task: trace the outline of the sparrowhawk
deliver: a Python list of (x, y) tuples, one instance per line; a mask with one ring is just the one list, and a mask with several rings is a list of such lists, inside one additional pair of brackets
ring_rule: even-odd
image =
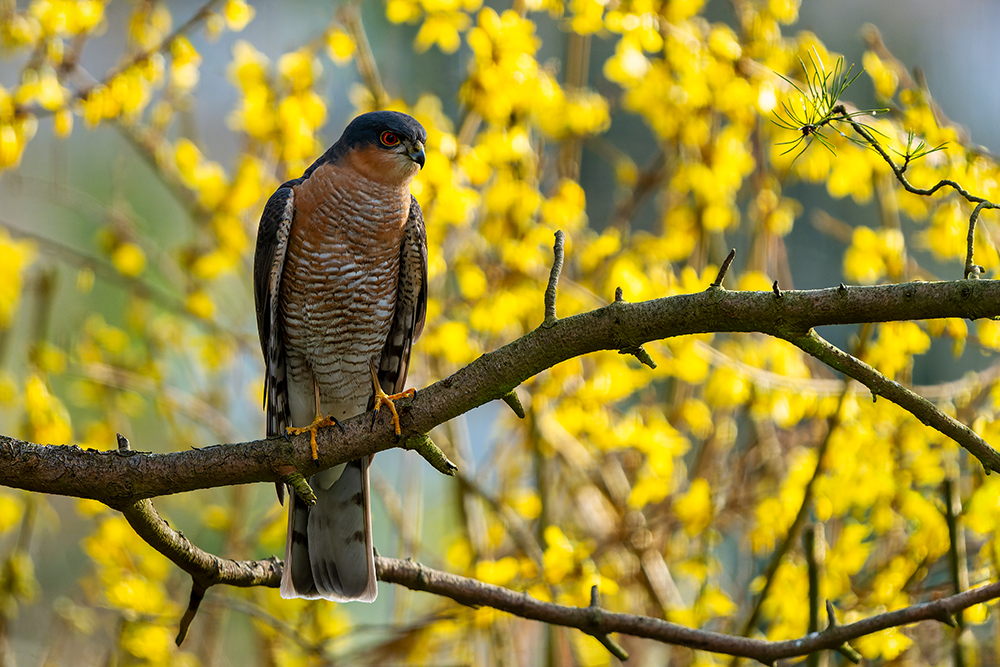
[[(384, 402), (385, 393), (398, 395), (404, 387), (413, 343), (423, 329), (427, 294), (427, 248), (421, 208), (409, 192), (410, 181), (424, 164), (426, 132), (416, 120), (400, 112), (380, 111), (361, 115), (349, 124), (340, 139), (305, 171), (304, 176), (283, 183), (267, 202), (260, 221), (255, 255), (254, 284), (258, 330), (266, 368), (264, 401), (268, 436), (311, 430), (314, 460), (316, 427), (355, 416)], [(318, 499), (311, 507), (291, 490), (285, 560), (280, 589), (282, 596), (371, 601), (377, 596), (372, 539), (368, 471), (370, 456), (315, 473), (308, 480)]]

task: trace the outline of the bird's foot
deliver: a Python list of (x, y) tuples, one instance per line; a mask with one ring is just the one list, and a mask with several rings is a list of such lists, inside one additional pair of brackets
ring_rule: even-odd
[(287, 427), (287, 433), (293, 435), (297, 435), (308, 432), (310, 436), (311, 455), (314, 462), (318, 461), (318, 451), (316, 439), (318, 429), (327, 426), (331, 426), (335, 425), (343, 429), (342, 425), (334, 418), (331, 416), (324, 417), (318, 413), (315, 419), (308, 427)]
[(383, 391), (378, 381), (374, 365), (372, 363), (370, 366), (375, 393), (375, 399), (372, 425), (377, 416), (380, 408), (384, 406), (388, 408), (391, 414), (395, 434), (398, 438), (401, 434), (401, 428), (398, 413), (393, 401), (407, 398), (413, 398), (415, 395), (415, 389), (411, 388), (400, 393), (389, 395)]

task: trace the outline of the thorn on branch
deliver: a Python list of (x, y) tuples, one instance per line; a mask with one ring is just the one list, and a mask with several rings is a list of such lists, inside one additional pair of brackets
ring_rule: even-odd
[(778, 281), (776, 279), (772, 285), (772, 290), (777, 298), (782, 298), (783, 294), (778, 285)]
[(417, 452), (421, 456), (433, 467), (441, 473), (449, 476), (453, 476), (458, 467), (450, 461), (440, 448), (439, 449), (427, 434), (423, 434), (409, 439), (402, 445), (403, 448)]
[(848, 289), (846, 285), (844, 283), (840, 283), (838, 288), (838, 292), (842, 294), (846, 293)]
[(624, 302), (623, 293), (622, 287), (618, 286), (615, 291), (615, 296), (614, 300), (619, 303)]
[(118, 451), (121, 452), (130, 451), (130, 444), (128, 439), (120, 433), (116, 433)]
[(558, 281), (563, 267), (564, 259), (564, 249), (565, 235), (561, 230), (555, 231), (554, 254), (554, 259), (545, 293), (545, 319), (542, 326), (549, 327), (554, 325), (558, 320), (556, 313), (556, 301)]
[(508, 405), (518, 418), (524, 419), (526, 415), (523, 407), (514, 389), (510, 391), (501, 398)]
[(959, 628), (958, 624), (954, 616), (946, 610), (942, 609), (934, 613), (934, 618), (940, 622), (945, 624), (953, 628)]
[(179, 623), (178, 633), (175, 639), (175, 645), (180, 646), (185, 639), (190, 626), (198, 610), (208, 588), (197, 582), (193, 583), (188, 606), (183, 615)]
[[(618, 659), (625, 662), (629, 656), (626, 650), (619, 644), (608, 634), (597, 631), (587, 632), (595, 638), (613, 655)], [(591, 599), (589, 607), (590, 616), (589, 621), (596, 628), (601, 627), (602, 611), (600, 607), (598, 586), (594, 585), (591, 589)]]
[(656, 364), (646, 350), (641, 346), (627, 347), (619, 349), (619, 354), (635, 356), (640, 362), (652, 369), (656, 369)]
[(312, 506), (317, 502), (317, 498), (303, 475), (296, 469), (282, 476), (282, 482), (292, 487), (295, 493), (308, 505)]
[(710, 288), (721, 288), (724, 279), (735, 257), (736, 250), (733, 248), (728, 255), (722, 264), (717, 276), (715, 280), (711, 283)]
[(837, 627), (839, 623), (836, 617), (835, 610), (833, 603), (828, 599), (825, 604), (828, 617), (828, 629)]

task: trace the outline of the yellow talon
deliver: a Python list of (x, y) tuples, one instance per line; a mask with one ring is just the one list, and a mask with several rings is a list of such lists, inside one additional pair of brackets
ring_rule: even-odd
[(401, 428), (398, 414), (393, 401), (405, 398), (411, 398), (415, 396), (415, 389), (411, 388), (397, 394), (387, 395), (381, 387), (377, 377), (377, 374), (374, 362), (369, 363), (373, 383), (375, 390), (375, 397), (374, 412), (376, 416), (381, 406), (387, 406), (392, 414), (392, 418), (395, 434), (397, 437), (401, 435)]
[(318, 413), (315, 419), (308, 427), (287, 427), (287, 432), (291, 435), (298, 435), (306, 432), (310, 432), (310, 438), (311, 452), (313, 461), (318, 461), (318, 449), (316, 439), (318, 429), (325, 426), (338, 425), (337, 421), (331, 417), (325, 417)]

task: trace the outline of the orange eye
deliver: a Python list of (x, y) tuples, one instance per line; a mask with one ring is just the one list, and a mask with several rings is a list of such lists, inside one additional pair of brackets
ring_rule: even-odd
[(381, 134), (380, 139), (381, 143), (386, 146), (390, 147), (398, 145), (400, 141), (399, 137), (391, 131), (386, 131)]

